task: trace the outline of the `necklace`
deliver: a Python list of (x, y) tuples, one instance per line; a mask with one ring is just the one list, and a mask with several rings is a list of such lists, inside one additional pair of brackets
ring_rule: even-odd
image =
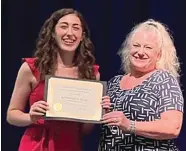
[(58, 63), (60, 67), (65, 68), (73, 68), (74, 66), (74, 64), (70, 65), (66, 65), (59, 63)]

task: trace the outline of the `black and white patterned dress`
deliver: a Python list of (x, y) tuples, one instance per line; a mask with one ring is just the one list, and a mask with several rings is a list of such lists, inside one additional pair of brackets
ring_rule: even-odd
[[(170, 110), (177, 110), (183, 112), (183, 104), (184, 102), (183, 97), (178, 81), (171, 75), (167, 72), (158, 70), (149, 77), (139, 85), (129, 90), (120, 90), (120, 82), (123, 76), (121, 75), (116, 76), (108, 82), (108, 90), (107, 95), (111, 96), (112, 110), (123, 111), (126, 117), (131, 120), (142, 121), (153, 121), (160, 118), (160, 113)], [(102, 125), (102, 134), (100, 142), (99, 151), (178, 151), (178, 149), (175, 145), (174, 140), (156, 140), (134, 135), (135, 134), (124, 133), (115, 126), (110, 126)]]

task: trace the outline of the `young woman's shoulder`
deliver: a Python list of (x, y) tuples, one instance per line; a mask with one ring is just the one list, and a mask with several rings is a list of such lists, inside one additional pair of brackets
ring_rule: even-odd
[(32, 77), (32, 75), (33, 77), (32, 72), (27, 62), (24, 62), (21, 66), (18, 72), (18, 77), (21, 77), (27, 79)]

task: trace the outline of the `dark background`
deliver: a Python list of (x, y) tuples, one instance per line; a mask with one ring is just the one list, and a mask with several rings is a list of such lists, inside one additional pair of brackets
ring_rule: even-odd
[[(75, 8), (81, 12), (87, 21), (91, 32), (91, 38), (96, 48), (96, 56), (97, 62), (100, 66), (101, 80), (108, 80), (113, 76), (120, 72), (120, 58), (116, 54), (126, 35), (135, 24), (150, 18), (152, 18), (162, 22), (168, 25), (172, 32), (179, 57), (181, 62), (182, 74), (181, 78), (182, 90), (186, 89), (186, 58), (184, 61), (184, 57), (186, 53), (185, 43), (186, 43), (186, 0), (104, 0), (6, 0), (2, 0), (2, 73), (2, 106), (2, 123), (2, 151), (16, 151), (21, 137), (24, 130), (24, 128), (19, 128), (9, 125), (6, 121), (6, 113), (9, 102), (18, 70), (21, 64), (21, 57), (31, 57), (35, 47), (35, 42), (39, 31), (45, 20), (50, 16), (52, 12), (62, 8), (69, 7)], [(99, 137), (99, 127), (96, 128), (84, 141), (84, 146), (86, 151), (96, 151)], [(184, 151), (186, 136), (186, 118), (184, 118), (182, 130), (177, 142), (178, 145), (181, 151)], [(183, 91), (185, 98), (186, 96), (186, 92)]]

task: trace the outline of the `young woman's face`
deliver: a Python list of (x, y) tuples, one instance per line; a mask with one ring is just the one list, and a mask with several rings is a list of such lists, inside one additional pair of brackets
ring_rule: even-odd
[(79, 18), (74, 14), (71, 14), (64, 16), (60, 19), (59, 20), (55, 27), (55, 35), (57, 43), (60, 49), (64, 51), (69, 51), (71, 52), (76, 50), (80, 43), (83, 37), (83, 34), (81, 22)]

